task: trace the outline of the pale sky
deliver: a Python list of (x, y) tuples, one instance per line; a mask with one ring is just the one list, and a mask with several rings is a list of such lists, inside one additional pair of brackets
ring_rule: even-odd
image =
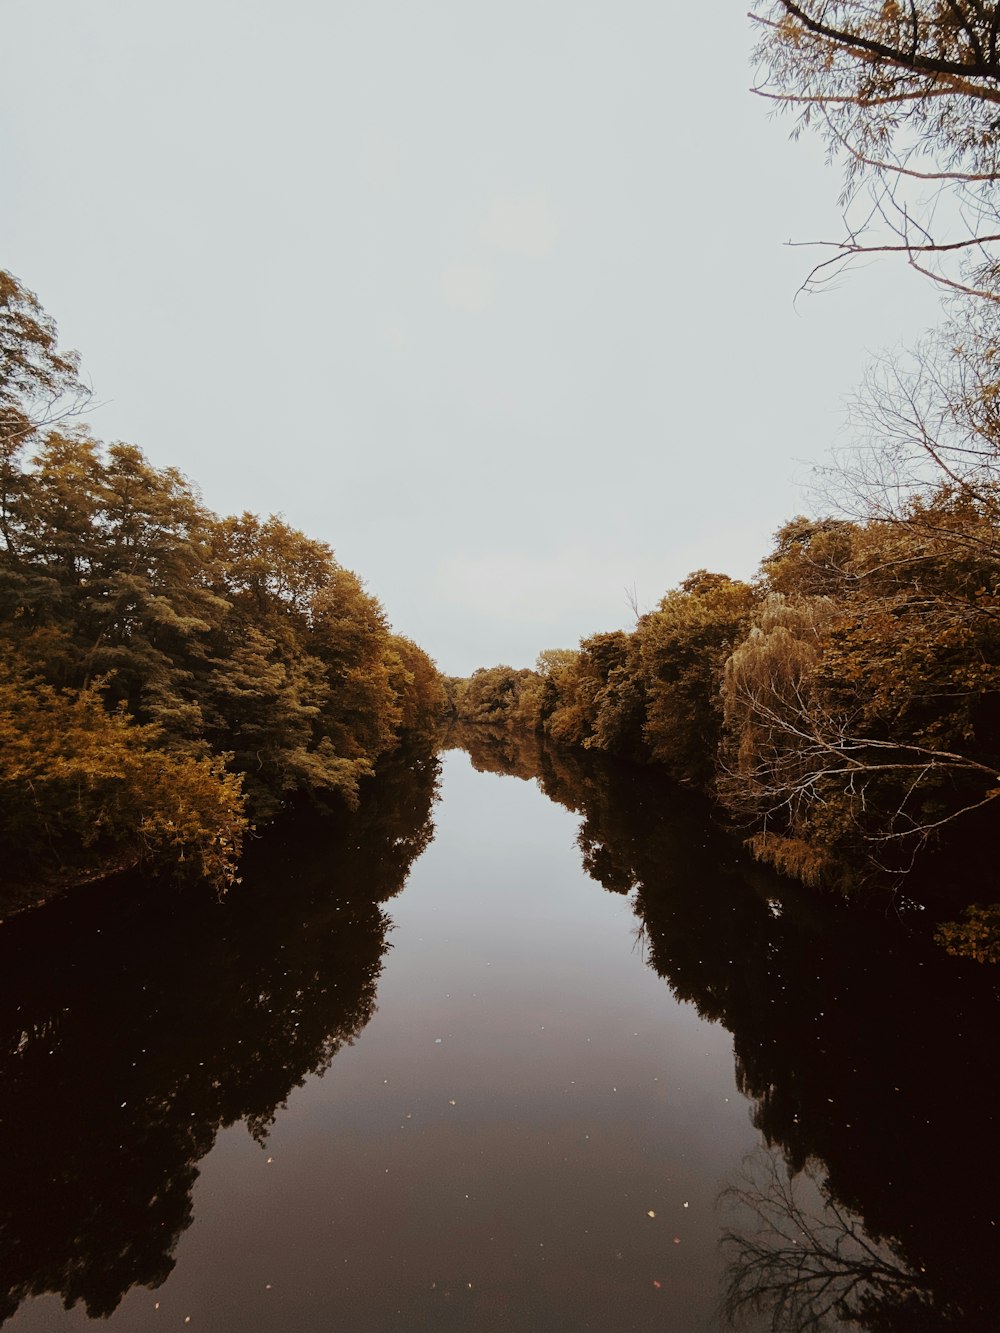
[(5, 55), (0, 94), (0, 262), (38, 294), (68, 346), (77, 347), (100, 407), (88, 417), (99, 438), (136, 441), (157, 466), (180, 466), (217, 512), (274, 512), (331, 546), (383, 602), (393, 622), (455, 675), (502, 661), (530, 666), (538, 651), (632, 622), (624, 588), (635, 585), (642, 610), (697, 566), (750, 576), (778, 525), (805, 507), (809, 472), (841, 437), (845, 404), (873, 351), (913, 340), (938, 318), (937, 298), (924, 282), (889, 261), (855, 273), (830, 294), (794, 299), (814, 253), (784, 243), (838, 235), (838, 177), (815, 136), (789, 142), (790, 125), (749, 93), (752, 36), (743, 3), (683, 5), (656, 0), (326, 0), (171, 0), (5, 0), (0, 25)]

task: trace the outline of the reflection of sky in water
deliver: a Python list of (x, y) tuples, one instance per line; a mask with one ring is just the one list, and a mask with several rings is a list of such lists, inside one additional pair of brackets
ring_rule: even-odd
[[(162, 1289), (129, 1293), (111, 1323), (139, 1331), (184, 1324), (221, 1331), (416, 1328), (705, 1329), (718, 1299), (718, 1190), (756, 1141), (745, 1100), (735, 1091), (730, 1035), (699, 1020), (643, 962), (629, 905), (584, 876), (575, 839), (579, 821), (526, 783), (473, 772), (464, 753), (447, 755), (437, 838), (415, 867), (405, 893), (388, 906), (395, 925), (378, 993), (378, 1011), (355, 1046), (338, 1053), (329, 1074), (294, 1092), (262, 1152), (239, 1126), (221, 1134), (195, 1189), (195, 1224), (180, 1238), (175, 1272)], [(89, 1326), (81, 1308), (63, 1316), (52, 1297), (24, 1306), (9, 1326), (36, 1331)]]
[[(136, 1286), (111, 1320), (116, 1329), (143, 1332), (185, 1322), (227, 1333), (390, 1329), (707, 1330), (723, 1289), (735, 1303), (766, 1293), (784, 1303), (777, 1326), (798, 1329), (847, 1298), (871, 1328), (997, 1333), (1000, 1302), (994, 1100), (990, 1094), (998, 1000), (988, 970), (956, 962), (887, 918), (825, 904), (760, 870), (705, 821), (703, 804), (648, 774), (512, 738), (466, 735), (471, 757), (448, 755), (437, 839), (425, 853), (434, 768), (383, 774), (351, 821), (299, 822), (254, 846), (240, 890), (220, 904), (197, 894), (145, 893), (128, 881), (30, 913), (0, 931), (0, 1119), (15, 1150), (0, 1159), (0, 1297), (11, 1309), (33, 1288), (83, 1294), (97, 1314), (114, 1308), (123, 1289), (174, 1271), (158, 1291)], [(46, 1297), (23, 1306), (11, 1324), (30, 1333), (89, 1328), (85, 1313)], [(635, 884), (648, 967), (629, 902), (582, 873), (581, 856), (605, 884)], [(756, 1149), (746, 1100), (734, 1090), (734, 1067), (772, 1150)], [(239, 1123), (266, 1125), (276, 1119), (263, 1151)], [(741, 1306), (734, 1327), (748, 1333), (762, 1325)], [(496, 773), (543, 774), (539, 788)], [(813, 1167), (789, 1181), (783, 1160)]]

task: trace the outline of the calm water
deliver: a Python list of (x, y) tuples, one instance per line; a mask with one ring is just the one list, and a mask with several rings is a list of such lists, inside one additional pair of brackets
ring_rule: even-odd
[[(297, 828), (256, 848), (242, 886), (219, 904), (194, 889), (150, 894), (125, 881), (45, 908), (0, 927), (1, 1025), (0, 1312), (19, 1333), (93, 1328), (92, 1316), (131, 1331), (196, 1327), (225, 1333), (395, 1330), (698, 1331), (714, 1328), (724, 1291), (768, 1284), (786, 1304), (781, 1328), (798, 1328), (837, 1297), (875, 1301), (891, 1329), (998, 1328), (994, 1094), (997, 1002), (985, 971), (945, 961), (891, 923), (823, 916), (748, 865), (691, 800), (632, 772), (483, 741), (444, 756), (437, 803), (434, 764), (384, 780), (350, 824)], [(771, 1327), (744, 1309), (736, 1328)]]

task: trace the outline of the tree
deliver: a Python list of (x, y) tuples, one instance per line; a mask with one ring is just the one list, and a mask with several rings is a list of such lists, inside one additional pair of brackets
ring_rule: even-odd
[(434, 735), (444, 715), (448, 702), (443, 681), (432, 659), (416, 644), (405, 636), (393, 634), (390, 638), (389, 653), (389, 676), (398, 706), (398, 729), (404, 739), (428, 739)]
[(678, 589), (670, 591), (661, 601), (657, 610), (642, 618), (637, 631), (645, 689), (647, 718), (643, 734), (652, 759), (665, 764), (676, 779), (699, 786), (712, 786), (722, 722), (721, 680), (724, 663), (748, 628), (756, 597), (750, 585), (701, 569), (688, 576)]
[(209, 735), (217, 747), (233, 750), (236, 769), (245, 773), (252, 807), (264, 816), (272, 817), (297, 790), (319, 798), (336, 795), (355, 805), (359, 780), (371, 773), (376, 759), (395, 744), (399, 710), (387, 663), (390, 637), (383, 610), (363, 589), (357, 577), (339, 566), (327, 544), (312, 540), (273, 515), (267, 521), (247, 514), (214, 523), (211, 541), (220, 570), (218, 591), (230, 608), (213, 635)]
[(177, 866), (182, 863), (221, 888), (233, 881), (246, 823), (240, 778), (225, 770), (224, 757), (164, 750), (158, 727), (133, 725), (124, 709), (106, 711), (97, 682), (78, 694), (53, 688), (15, 665), (2, 663), (0, 671), (0, 843), (7, 877), (15, 883), (33, 880), (64, 882), (143, 861)]
[[(359, 577), (337, 565), (329, 571), (326, 586), (313, 600), (309, 648), (322, 662), (330, 689), (318, 722), (321, 733), (330, 738), (339, 753), (353, 759), (366, 758), (371, 762), (395, 746), (404, 711), (403, 699), (413, 682), (404, 665), (381, 604), (366, 592)], [(415, 698), (407, 711), (408, 724), (416, 726), (418, 707)]]
[(40, 429), (79, 411), (90, 395), (79, 380), (79, 361), (76, 353), (59, 351), (55, 322), (44, 312), (36, 297), (8, 272), (0, 269), (0, 535), (8, 552), (15, 554), (10, 525), (18, 509), (21, 490), (20, 460), (24, 450)]
[(360, 783), (399, 742), (401, 729), (428, 741), (445, 702), (434, 665), (416, 645), (391, 635), (383, 609), (325, 543), (311, 539), (275, 515), (219, 518), (205, 508), (191, 483), (174, 468), (156, 468), (133, 443), (101, 444), (85, 430), (61, 422), (85, 401), (74, 355), (59, 352), (55, 326), (31, 293), (0, 271), (0, 639), (11, 674), (0, 679), (0, 726), (7, 749), (0, 767), (6, 802), (0, 840), (44, 878), (58, 881), (144, 856), (192, 861), (217, 883), (231, 877), (247, 801), (255, 816), (272, 817), (299, 793), (356, 807)]
[(531, 681), (535, 674), (526, 669), (515, 669), (506, 665), (500, 665), (490, 668), (480, 668), (473, 673), (460, 693), (460, 719), (474, 724), (509, 725), (517, 720), (520, 693), (525, 684)]
[[(880, 358), (854, 405), (855, 440), (824, 476), (840, 510), (855, 520), (817, 542), (794, 540), (765, 567), (773, 590), (790, 594), (782, 614), (815, 615), (801, 600), (822, 590), (837, 606), (795, 643), (790, 676), (780, 658), (782, 625), (758, 626), (726, 668), (731, 771), (724, 783), (729, 800), (767, 821), (754, 843), (765, 856), (808, 877), (824, 872), (834, 848), (868, 846), (869, 859), (904, 868), (910, 855), (995, 801), (998, 752), (997, 626), (1000, 621), (1000, 200), (1000, 4), (970, 0), (777, 0), (750, 15), (760, 29), (758, 93), (796, 116), (796, 131), (815, 125), (843, 169), (844, 232), (803, 284), (813, 288), (858, 256), (894, 252), (952, 296), (948, 323), (911, 353)], [(989, 906), (970, 924), (946, 928), (949, 946), (985, 958), (994, 946), (982, 940), (999, 914)], [(815, 547), (819, 560), (799, 561), (796, 546)]]
[(618, 650), (613, 661), (609, 662), (605, 683), (595, 699), (596, 713), (593, 723), (593, 733), (587, 743), (588, 747), (636, 761), (645, 761), (650, 757), (645, 732), (649, 709), (648, 680), (643, 670), (642, 653), (642, 635), (636, 632), (626, 635), (618, 631), (616, 637)]
[(596, 634), (582, 640), (578, 651), (569, 658), (562, 658), (551, 651), (538, 660), (546, 669), (546, 678), (555, 695), (555, 706), (546, 708), (545, 730), (557, 743), (589, 747), (593, 744), (602, 701), (606, 696), (612, 672), (624, 663), (628, 648), (628, 636), (621, 631)]
[(79, 379), (79, 359), (77, 353), (59, 351), (56, 324), (43, 310), (36, 295), (25, 287), (8, 271), (0, 269), (0, 437), (6, 447), (18, 447), (42, 427), (79, 409), (90, 395)]
[(750, 15), (762, 31), (757, 53), (762, 75), (754, 91), (797, 114), (797, 129), (817, 124), (832, 157), (844, 160), (845, 235), (838, 241), (820, 242), (834, 251), (811, 272), (807, 287), (830, 276), (855, 256), (879, 252), (901, 254), (913, 268), (952, 290), (971, 292), (998, 302), (1000, 141), (995, 130), (1000, 91), (1000, 5), (972, 0), (887, 0), (883, 3), (854, 0), (780, 0)]
[(720, 790), (732, 809), (754, 830), (753, 846), (760, 855), (810, 883), (846, 872), (849, 883), (874, 866), (905, 871), (917, 853), (1000, 797), (996, 776), (1000, 762), (1000, 620), (992, 609), (1000, 573), (996, 556), (951, 540), (951, 530), (970, 532), (976, 526), (964, 499), (945, 493), (913, 503), (914, 523), (788, 525), (779, 535), (778, 550), (765, 564), (775, 589), (763, 601), (748, 635), (726, 662), (723, 692), (727, 733)]

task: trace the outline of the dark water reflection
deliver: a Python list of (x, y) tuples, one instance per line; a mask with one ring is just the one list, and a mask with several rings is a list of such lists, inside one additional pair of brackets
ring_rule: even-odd
[(6, 922), (0, 930), (0, 1138), (0, 1320), (12, 1314), (27, 1296), (50, 1291), (98, 1316), (109, 1315), (134, 1284), (156, 1287), (168, 1277), (178, 1237), (192, 1221), (191, 1198), (199, 1161), (210, 1151), (220, 1128), (242, 1121), (261, 1140), (293, 1088), (326, 1069), (342, 1046), (355, 1040), (372, 1016), (389, 921), (380, 904), (400, 890), (412, 863), (431, 840), (437, 761), (431, 760), (388, 774), (370, 791), (359, 814), (347, 822), (292, 823), (249, 854), (242, 884), (219, 903), (199, 889), (150, 888), (129, 877)]
[[(946, 958), (894, 920), (825, 908), (752, 866), (696, 800), (641, 772), (478, 732), (461, 738), (479, 772), (535, 780), (554, 806), (523, 785), (469, 774), (465, 757), (449, 756), (447, 799), (433, 814), (441, 834), (388, 914), (384, 909), (430, 842), (438, 765), (430, 760), (382, 777), (352, 822), (295, 825), (256, 846), (242, 886), (222, 902), (123, 880), (0, 926), (0, 1317), (26, 1333), (88, 1326), (86, 1311), (127, 1330), (193, 1325), (218, 1331), (522, 1329), (526, 1333), (711, 1328), (726, 1297), (737, 1330), (859, 1327), (910, 1333), (1000, 1329), (1000, 1238), (994, 1097), (998, 999), (990, 972)], [(590, 892), (578, 869), (581, 852), (587, 875), (613, 893)]]
[(706, 820), (699, 803), (641, 773), (478, 732), (469, 742), (476, 763), (485, 769), (537, 778), (546, 795), (585, 816), (578, 840), (588, 872), (614, 892), (635, 891), (651, 966), (706, 1019), (724, 1024), (733, 1034), (739, 1087), (754, 1103), (753, 1119), (772, 1151), (761, 1151), (731, 1183), (728, 1200), (743, 1205), (744, 1218), (729, 1240), (728, 1297), (738, 1325), (754, 1305), (773, 1312), (776, 1329), (810, 1328), (851, 1316), (871, 1330), (1000, 1330), (1000, 1164), (996, 1144), (998, 993), (996, 971), (950, 959), (897, 919), (824, 905), (753, 867)]

